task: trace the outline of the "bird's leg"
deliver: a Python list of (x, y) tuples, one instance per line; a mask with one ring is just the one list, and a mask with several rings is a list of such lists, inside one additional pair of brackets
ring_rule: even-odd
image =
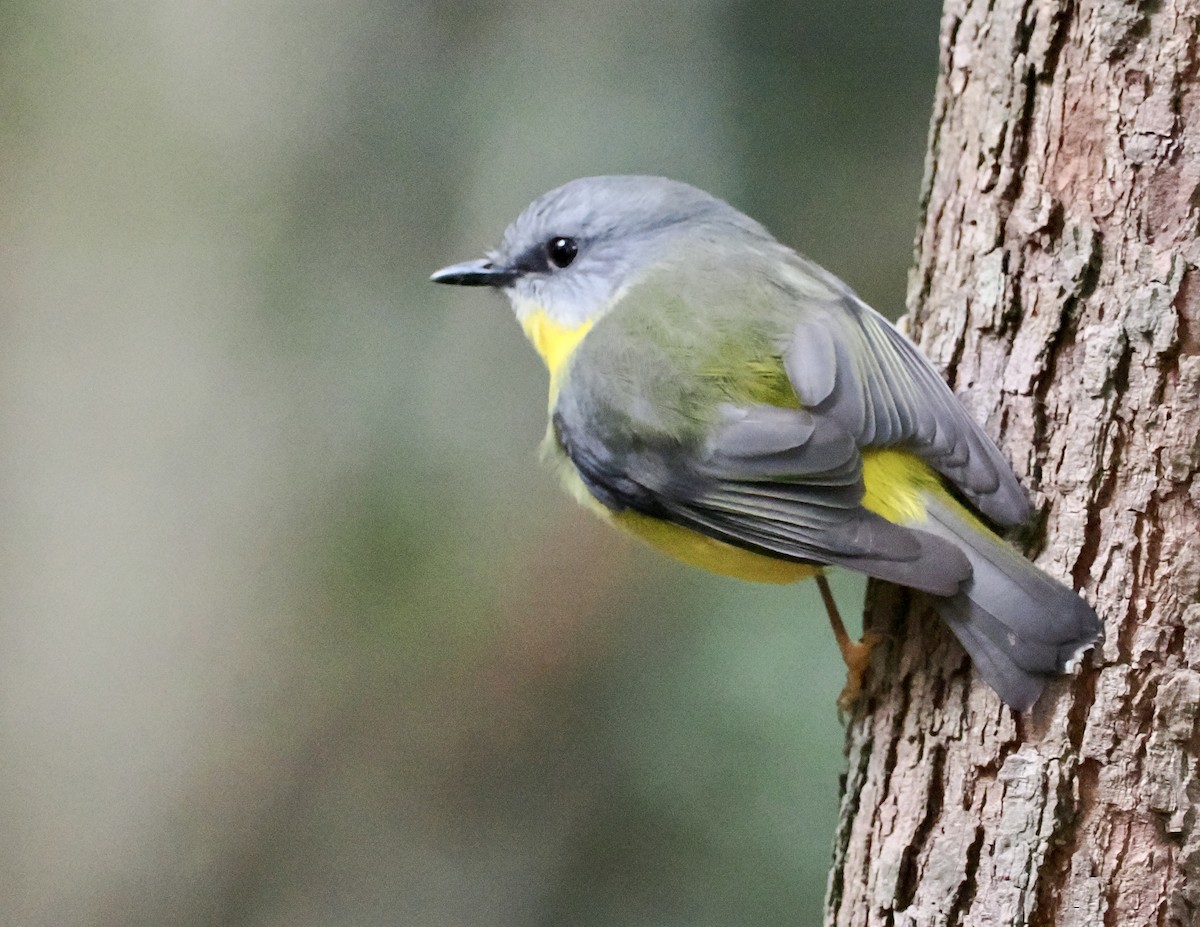
[(872, 631), (865, 631), (862, 640), (858, 642), (853, 641), (844, 625), (831, 590), (823, 573), (818, 573), (815, 578), (838, 646), (847, 668), (847, 683), (836, 701), (840, 712), (850, 712), (861, 693), (863, 678), (873, 649), (882, 639), (882, 635)]

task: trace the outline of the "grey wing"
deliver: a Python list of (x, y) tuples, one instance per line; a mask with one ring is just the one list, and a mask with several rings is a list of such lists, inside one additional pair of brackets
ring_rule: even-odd
[(980, 427), (975, 423), (928, 361), (886, 320), (844, 289), (839, 303), (806, 303), (805, 320), (796, 325), (784, 358), (788, 376), (802, 404), (816, 414), (830, 416), (855, 437), (860, 448), (905, 445), (953, 483), (981, 512), (1000, 524), (1019, 524), (1029, 516), (1029, 503), (1010, 466)]
[(861, 459), (854, 439), (832, 419), (798, 409), (755, 406), (725, 409), (725, 420), (701, 449), (672, 442), (605, 443), (602, 429), (580, 427), (560, 412), (553, 419), (554, 435), (594, 496), (614, 511), (630, 509), (675, 523), (721, 541), (775, 557), (814, 564), (841, 566), (942, 596), (955, 594), (972, 571), (969, 562), (951, 543), (927, 533), (894, 524), (863, 508)]

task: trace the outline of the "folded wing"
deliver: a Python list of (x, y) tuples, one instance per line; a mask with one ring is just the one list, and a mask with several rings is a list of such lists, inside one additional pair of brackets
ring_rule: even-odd
[(802, 410), (762, 406), (723, 408), (724, 420), (702, 446), (646, 441), (617, 452), (597, 437), (599, 430), (577, 427), (561, 412), (554, 417), (555, 436), (594, 496), (614, 511), (630, 509), (678, 524), (719, 540), (772, 556), (813, 564), (841, 566), (943, 596), (954, 594), (970, 575), (970, 564), (954, 545), (924, 532), (891, 523), (860, 506), (863, 490), (861, 457), (854, 440), (835, 420)]
[(829, 417), (853, 437), (860, 448), (901, 446), (911, 451), (948, 479), (979, 510), (999, 524), (1021, 524), (1029, 515), (1029, 503), (1011, 468), (989, 438), (972, 419), (928, 361), (893, 326), (844, 288), (836, 301), (807, 301), (801, 320), (795, 327), (783, 361), (800, 402), (815, 415)]

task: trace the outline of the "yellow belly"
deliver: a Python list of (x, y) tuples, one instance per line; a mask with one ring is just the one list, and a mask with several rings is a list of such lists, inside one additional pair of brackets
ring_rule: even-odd
[(686, 528), (630, 510), (614, 514), (591, 495), (573, 465), (555, 449), (552, 435), (548, 433), (543, 452), (557, 458), (564, 487), (576, 500), (605, 519), (679, 561), (719, 574), (756, 582), (783, 584), (795, 582), (815, 575), (821, 568), (753, 552), (713, 539)]
[[(686, 528), (633, 511), (613, 513), (592, 497), (572, 465), (564, 460), (563, 475), (568, 491), (585, 505), (616, 525), (679, 561), (719, 574), (755, 582), (786, 584), (809, 578), (821, 571), (820, 567), (757, 553), (719, 541)], [(944, 492), (939, 477), (922, 461), (907, 451), (889, 449), (865, 452), (863, 463), (865, 489), (863, 506), (893, 522), (911, 524), (925, 519), (924, 494)]]
[(791, 583), (811, 577), (820, 571), (819, 567), (760, 554), (713, 539), (683, 527), (638, 513), (627, 511), (612, 517), (614, 523), (676, 559), (693, 566), (701, 567), (715, 573), (750, 581), (781, 584)]

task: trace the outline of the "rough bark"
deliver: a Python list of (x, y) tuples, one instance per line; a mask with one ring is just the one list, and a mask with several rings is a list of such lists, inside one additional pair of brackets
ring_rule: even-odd
[(1200, 681), (1200, 480), (1200, 283), (1197, 220), (1200, 209), (1200, 1), (1130, 3), (1058, 0), (948, 0), (942, 26), (941, 61), (924, 194), (924, 221), (908, 300), (914, 336), (1001, 445), (1030, 490), (1041, 516), (1019, 540), (1044, 569), (1081, 589), (1105, 620), (1106, 638), (1076, 676), (1054, 683), (1031, 713), (1015, 716), (975, 676), (956, 642), (918, 600), (876, 587), (868, 623), (890, 635), (847, 734), (848, 765), (825, 920), (835, 925), (1188, 925), (1200, 923), (1200, 831), (1197, 827)]

